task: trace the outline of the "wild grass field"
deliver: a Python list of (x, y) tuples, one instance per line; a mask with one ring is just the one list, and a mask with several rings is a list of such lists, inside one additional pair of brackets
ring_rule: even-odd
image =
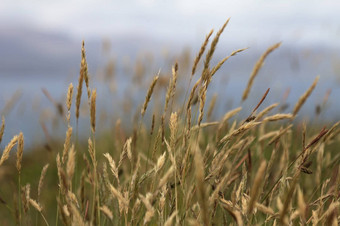
[[(184, 75), (177, 72), (186, 62), (173, 62), (169, 78), (159, 73), (149, 80), (149, 87), (144, 90), (145, 99), (137, 108), (134, 119), (127, 125), (122, 124), (123, 120), (118, 120), (107, 133), (96, 134), (98, 124), (97, 91), (89, 77), (84, 41), (82, 45), (79, 79), (65, 88), (66, 98), (60, 109), (61, 116), (67, 127), (64, 141), (49, 142), (41, 140), (42, 145), (25, 149), (24, 134), (20, 133), (9, 140), (1, 140), (8, 126), (3, 116), (0, 131), (0, 142), (4, 145), (0, 162), (0, 213), (1, 225), (232, 225), (339, 225), (340, 195), (340, 154), (338, 150), (340, 143), (340, 122), (324, 125), (320, 122), (306, 122), (295, 119), (318, 83), (318, 76), (312, 81), (307, 81), (312, 85), (306, 90), (301, 90), (301, 95), (289, 113), (283, 112), (283, 104), (277, 103), (264, 107), (265, 99), (271, 94), (270, 89), (264, 90), (245, 118), (238, 117), (241, 107), (226, 112), (220, 120), (214, 120), (213, 113), (222, 97), (207, 98), (207, 92), (216, 73), (226, 61), (238, 54), (246, 54), (245, 49), (236, 50), (213, 66), (212, 59), (220, 37), (228, 23), (229, 19), (215, 34), (212, 30), (206, 37), (191, 66), (190, 72)], [(267, 57), (274, 51), (279, 51), (281, 42), (268, 47), (256, 62), (245, 87), (242, 97), (243, 102), (252, 94), (254, 81)], [(82, 104), (87, 106), (89, 138), (85, 140), (80, 138), (78, 125)], [(153, 101), (161, 96), (165, 98), (160, 104)], [(179, 81), (185, 89), (179, 90)], [(116, 111), (123, 111), (118, 105)], [(165, 85), (165, 91), (159, 87)]]

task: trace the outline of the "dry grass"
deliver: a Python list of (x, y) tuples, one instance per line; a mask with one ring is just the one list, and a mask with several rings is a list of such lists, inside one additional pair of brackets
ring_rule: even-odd
[(251, 74), (247, 84), (246, 88), (243, 93), (242, 99), (243, 101), (246, 100), (252, 87), (254, 80), (262, 66), (263, 66), (264, 62), (264, 61), (269, 54), (273, 51), (279, 47), (280, 47), (281, 43), (277, 43), (272, 46), (269, 47), (263, 54), (256, 63)]
[(141, 110), (141, 114), (143, 117), (145, 113), (148, 106), (148, 104), (150, 100), (155, 86), (158, 80), (159, 76), (155, 76), (153, 79), (152, 83), (150, 85), (146, 96), (145, 99), (143, 106)]
[(18, 136), (17, 135), (12, 138), (12, 139), (8, 144), (3, 151), (2, 155), (0, 159), (0, 167), (9, 157), (10, 152), (12, 149), (16, 144), (18, 140)]
[(294, 108), (293, 112), (293, 116), (296, 116), (300, 109), (306, 101), (311, 94), (314, 89), (316, 86), (318, 82), (319, 78), (319, 76), (317, 76), (314, 81), (312, 85), (309, 88), (299, 99)]
[(2, 123), (0, 129), (0, 144), (1, 142), (3, 137), (5, 126), (5, 119), (2, 115)]
[[(269, 93), (269, 88), (248, 113), (249, 117), (243, 119), (239, 115), (243, 107), (238, 107), (228, 112), (218, 121), (212, 121), (215, 109), (222, 97), (207, 98), (211, 80), (228, 58), (245, 49), (235, 50), (211, 69), (210, 64), (219, 39), (229, 21), (228, 19), (214, 38), (206, 54), (201, 76), (192, 86), (190, 82), (208, 45), (212, 30), (207, 36), (191, 67), (187, 66), (190, 77), (183, 77), (181, 61), (168, 72), (170, 81), (162, 85), (164, 79), (160, 73), (154, 77), (148, 89), (144, 102), (131, 120), (131, 131), (120, 126), (121, 120), (116, 122), (108, 136), (98, 134), (102, 121), (110, 124), (110, 119), (102, 117), (97, 106), (97, 90), (90, 87), (84, 42), (81, 51), (81, 66), (75, 103), (75, 121), (78, 125), (83, 82), (87, 86), (89, 126), (90, 135), (86, 143), (78, 138), (78, 129), (72, 130), (71, 110), (73, 85), (69, 85), (66, 101), (66, 115), (62, 117), (66, 130), (66, 138), (51, 153), (32, 151), (23, 156), (24, 140), (22, 133), (12, 139), (4, 149), (0, 161), (0, 172), (6, 172), (9, 176), (0, 190), (0, 215), (6, 224), (31, 225), (219, 225), (339, 225), (340, 155), (335, 151), (339, 145), (339, 122), (321, 129), (310, 124), (300, 125), (295, 117), (316, 86), (318, 78), (299, 100), (290, 114), (277, 110), (278, 103), (263, 107), (263, 111), (257, 112)], [(256, 63), (243, 96), (243, 101), (247, 98), (256, 76), (268, 54), (280, 46), (280, 42), (268, 48)], [(10, 159), (10, 152), (17, 143), (16, 163)], [(186, 90), (179, 90), (184, 78), (190, 81)], [(4, 132), (5, 122), (3, 117), (0, 129), (0, 143)], [(181, 95), (190, 91), (189, 97)], [(165, 102), (159, 101), (162, 94)], [(139, 64), (138, 73), (143, 70)], [(275, 114), (267, 115), (275, 109)], [(210, 106), (205, 114), (205, 107)], [(121, 110), (116, 104), (115, 109)]]

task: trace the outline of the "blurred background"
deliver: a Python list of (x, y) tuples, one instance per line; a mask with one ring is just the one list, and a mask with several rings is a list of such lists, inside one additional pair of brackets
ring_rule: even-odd
[[(167, 86), (167, 79), (171, 73), (171, 67), (177, 60), (181, 79), (180, 87), (187, 88), (192, 62), (206, 36), (212, 28), (216, 32), (230, 16), (230, 22), (220, 39), (213, 60), (214, 64), (237, 49), (248, 47), (250, 48), (229, 59), (215, 76), (208, 92), (208, 100), (217, 94), (217, 110), (213, 117), (218, 120), (227, 111), (240, 105), (244, 107), (243, 115), (248, 115), (251, 108), (260, 99), (267, 88), (272, 88), (263, 107), (279, 101), (290, 111), (299, 97), (312, 83), (316, 76), (320, 74), (320, 82), (300, 114), (300, 120), (303, 116), (309, 120), (331, 121), (340, 119), (338, 99), (340, 95), (340, 2), (335, 0), (321, 1), (302, 0), (298, 1), (216, 1), (185, 0), (165, 1), (139, 0), (125, 1), (74, 1), (24, 1), (2, 0), (0, 6), (0, 113), (6, 120), (5, 141), (22, 130), (25, 135), (25, 142), (29, 145), (43, 140), (47, 137), (64, 137), (66, 127), (59, 106), (65, 106), (66, 90), (71, 81), (76, 88), (79, 74), (81, 54), (81, 43), (84, 39), (92, 88), (97, 88), (98, 96), (98, 121), (102, 130), (108, 129), (117, 123), (118, 118), (122, 119), (122, 124), (128, 126), (142, 103), (147, 89), (153, 76), (159, 71), (164, 79), (164, 91)], [(241, 97), (253, 67), (257, 60), (268, 47), (281, 41), (282, 46), (269, 55), (256, 79), (249, 98), (242, 104)], [(89, 128), (86, 104), (86, 95), (82, 97), (85, 103), (80, 123), (81, 135), (88, 136)], [(200, 76), (199, 69), (194, 81)]]

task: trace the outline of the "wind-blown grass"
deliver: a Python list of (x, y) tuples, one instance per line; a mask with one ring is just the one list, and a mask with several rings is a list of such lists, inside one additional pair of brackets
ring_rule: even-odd
[[(226, 60), (246, 49), (236, 50), (210, 70), (210, 65), (219, 39), (229, 21), (217, 32), (206, 55), (201, 75), (193, 86), (189, 83), (186, 94), (191, 90), (189, 97), (184, 99), (176, 95), (179, 90), (176, 85), (184, 79), (191, 81), (197, 71), (212, 32), (208, 34), (195, 60), (190, 74), (183, 79), (180, 74), (181, 62), (175, 63), (170, 72), (172, 76), (164, 94), (160, 90), (162, 73), (154, 77), (146, 93), (145, 100), (131, 124), (132, 131), (122, 129), (118, 120), (112, 131), (99, 136), (97, 132), (100, 125), (98, 121), (97, 90), (92, 88), (88, 73), (84, 42), (81, 51), (81, 66), (75, 103), (75, 118), (72, 117), (73, 85), (68, 86), (66, 104), (67, 111), (65, 116), (67, 127), (65, 140), (55, 145), (57, 151), (47, 152), (41, 148), (28, 152), (22, 157), (23, 135), (14, 136), (4, 149), (0, 162), (0, 172), (6, 175), (7, 184), (1, 177), (0, 200), (0, 216), (4, 224), (33, 225), (190, 225), (296, 225), (300, 224), (327, 225), (338, 225), (340, 205), (340, 156), (336, 149), (340, 144), (338, 123), (321, 128), (308, 124), (302, 127), (295, 117), (316, 86), (318, 77), (298, 101), (292, 113), (277, 112), (269, 115), (279, 104), (266, 105), (260, 113), (256, 112), (270, 93), (269, 89), (259, 99), (249, 117), (242, 119), (238, 115), (242, 108), (238, 107), (228, 112), (218, 121), (209, 121), (220, 98), (215, 97), (209, 101), (206, 94), (213, 76)], [(78, 126), (74, 131), (71, 126), (72, 119), (77, 122), (80, 116), (82, 88), (83, 82), (87, 86), (89, 126), (90, 136), (85, 143), (78, 136)], [(242, 99), (246, 99), (251, 91), (252, 84), (267, 55), (281, 45), (279, 43), (272, 46), (263, 54), (255, 65)], [(11, 150), (18, 144), (17, 160), (9, 159)], [(5, 118), (0, 128), (0, 143), (4, 132)], [(156, 104), (159, 95), (164, 95), (164, 103)], [(210, 102), (210, 106), (206, 115), (206, 104)], [(146, 123), (151, 114), (150, 126)]]

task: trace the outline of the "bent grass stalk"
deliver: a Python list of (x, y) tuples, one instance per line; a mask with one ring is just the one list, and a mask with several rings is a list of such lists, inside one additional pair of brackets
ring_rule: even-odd
[(252, 87), (254, 80), (257, 75), (259, 71), (263, 65), (266, 58), (270, 53), (279, 47), (280, 47), (281, 43), (282, 42), (280, 42), (269, 47), (263, 54), (256, 63), (252, 71), (246, 87), (246, 88), (243, 93), (242, 97), (242, 101), (245, 101), (247, 98)]
[(294, 117), (296, 116), (302, 106), (306, 101), (311, 94), (313, 90), (314, 90), (318, 82), (319, 78), (319, 76), (317, 76), (313, 82), (313, 83), (309, 88), (299, 99), (294, 108), (293, 113), (292, 113)]

